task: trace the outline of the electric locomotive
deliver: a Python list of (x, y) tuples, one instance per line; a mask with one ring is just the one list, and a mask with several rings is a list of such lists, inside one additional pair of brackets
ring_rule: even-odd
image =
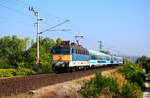
[(54, 46), (52, 50), (52, 67), (54, 71), (59, 73), (60, 72), (73, 71), (89, 67), (89, 53), (87, 49), (82, 47), (81, 45), (77, 45), (74, 43), (70, 43), (70, 41), (61, 41), (63, 42), (59, 45)]

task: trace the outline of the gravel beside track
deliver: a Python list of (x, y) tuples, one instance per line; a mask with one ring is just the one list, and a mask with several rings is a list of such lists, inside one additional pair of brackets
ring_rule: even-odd
[(25, 93), (30, 90), (34, 90), (40, 88), (44, 86), (52, 85), (54, 84), (63, 82), (72, 80), (86, 76), (93, 74), (96, 72), (101, 71), (109, 70), (118, 67), (116, 66), (112, 67), (105, 67), (97, 69), (94, 69), (82, 71), (73, 72), (57, 74), (53, 73), (49, 74), (45, 74), (35, 75), (19, 77), (10, 78), (4, 79), (0, 79), (0, 97), (4, 96), (8, 96), (15, 95), (22, 93)]

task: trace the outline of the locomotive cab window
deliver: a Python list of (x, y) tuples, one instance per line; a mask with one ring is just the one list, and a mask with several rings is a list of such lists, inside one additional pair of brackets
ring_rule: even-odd
[(53, 54), (61, 54), (61, 48), (59, 47), (55, 48), (53, 48), (53, 52), (52, 50)]
[(62, 54), (70, 54), (70, 48), (62, 48)]
[(70, 48), (64, 47), (55, 47), (57, 48), (53, 48), (53, 54), (70, 54)]

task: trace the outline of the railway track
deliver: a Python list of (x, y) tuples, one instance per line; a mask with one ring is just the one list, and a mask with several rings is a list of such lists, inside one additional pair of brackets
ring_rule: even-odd
[(93, 74), (96, 72), (100, 72), (116, 68), (118, 66), (113, 66), (115, 67), (106, 67), (95, 69), (87, 70), (83, 71), (79, 71), (70, 73), (66, 73), (56, 74), (55, 73), (47, 74), (33, 75), (29, 76), (17, 77), (4, 79), (0, 79), (0, 97), (7, 96), (18, 95), (16, 94), (25, 93), (29, 91), (29, 90), (33, 90), (46, 86), (55, 84), (63, 82), (72, 80), (86, 76)]

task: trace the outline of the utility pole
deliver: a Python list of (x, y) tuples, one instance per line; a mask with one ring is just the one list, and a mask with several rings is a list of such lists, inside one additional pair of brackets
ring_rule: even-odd
[(99, 45), (99, 52), (103, 51), (102, 50), (103, 44), (102, 46), (102, 41), (101, 40), (97, 42), (101, 43)]
[[(37, 24), (36, 22), (37, 26), (37, 35), (36, 39), (37, 45), (37, 56), (36, 60), (37, 68), (37, 74), (39, 74), (39, 34), (41, 34), (48, 31), (57, 31), (55, 30), (51, 30), (61, 25), (65, 24), (65, 23), (70, 21), (71, 20), (66, 20), (56, 25), (45, 30), (41, 32), (39, 32), (39, 21), (43, 20), (44, 19), (39, 19), (39, 12), (36, 11), (32, 8), (34, 7), (29, 7), (29, 11), (32, 11), (36, 17), (37, 19)], [(69, 30), (64, 29), (62, 30), (58, 30), (61, 31), (71, 31)]]
[(37, 56), (36, 60), (37, 66), (37, 74), (39, 74), (39, 14), (38, 11), (36, 17), (37, 15)]
[(36, 39), (37, 47), (37, 56), (36, 60), (37, 68), (37, 74), (39, 74), (39, 21), (43, 20), (44, 19), (39, 19), (39, 12), (35, 11), (34, 11), (33, 7), (29, 7), (29, 11), (32, 11), (36, 17), (37, 19), (37, 35)]

